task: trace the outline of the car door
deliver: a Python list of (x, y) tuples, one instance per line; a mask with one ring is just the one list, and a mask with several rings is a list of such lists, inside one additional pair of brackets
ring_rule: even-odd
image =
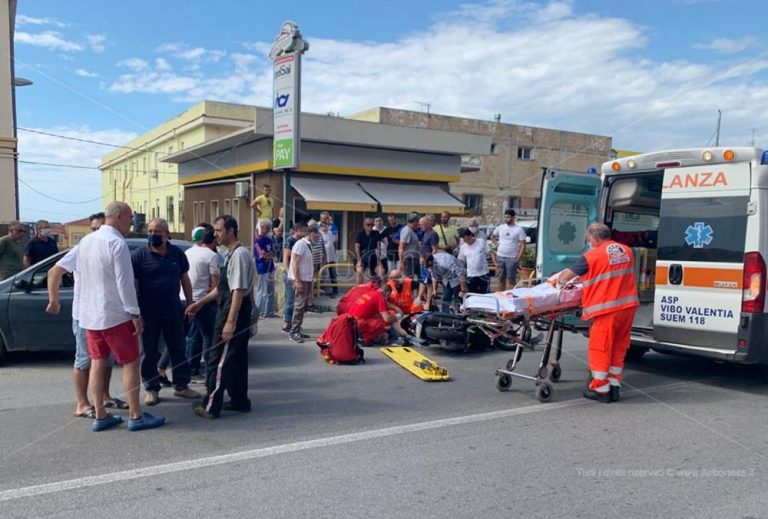
[(653, 336), (657, 341), (684, 344), (695, 347), (730, 351), (735, 347), (741, 314), (744, 270), (747, 223), (749, 216), (751, 168), (748, 162), (732, 164), (693, 166), (665, 170), (662, 190), (653, 321)]
[(598, 220), (598, 207), (602, 182), (600, 176), (593, 174), (554, 170), (547, 170), (543, 176), (541, 191), (541, 204), (539, 212), (536, 269), (538, 277), (549, 276), (573, 265), (588, 248), (584, 238), (587, 227)]
[(66, 276), (60, 290), (61, 311), (55, 317), (45, 312), (48, 301), (47, 276), (49, 270), (62, 255), (59, 254), (40, 263), (18, 275), (8, 301), (8, 314), (11, 333), (11, 343), (8, 350), (46, 351), (74, 349), (74, 337), (72, 331), (71, 309), (74, 284), (71, 275)]

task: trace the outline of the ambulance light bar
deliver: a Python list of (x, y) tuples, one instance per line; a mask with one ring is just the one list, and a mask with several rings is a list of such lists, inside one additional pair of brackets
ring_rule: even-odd
[(768, 150), (767, 150), (763, 152), (761, 159), (761, 165), (768, 165)]

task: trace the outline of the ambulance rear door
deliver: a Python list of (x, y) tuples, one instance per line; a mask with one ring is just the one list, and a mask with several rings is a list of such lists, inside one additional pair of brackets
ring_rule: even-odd
[(729, 164), (711, 164), (667, 169), (664, 173), (660, 214), (653, 322), (653, 338), (658, 342), (678, 345), (693, 352), (697, 350), (726, 353), (735, 350), (742, 302), (743, 269), (750, 190), (751, 166), (749, 162)]
[(544, 172), (542, 183), (539, 216), (539, 234), (537, 243), (536, 268), (538, 277), (548, 276), (573, 265), (588, 247), (585, 241), (585, 233), (589, 224), (598, 221), (598, 208), (602, 182), (599, 175), (586, 173), (552, 170)]

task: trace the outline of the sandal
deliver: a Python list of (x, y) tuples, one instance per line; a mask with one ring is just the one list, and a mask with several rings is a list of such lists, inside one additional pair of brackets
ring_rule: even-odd
[(74, 413), (74, 417), (85, 418), (94, 419), (96, 418), (95, 409), (92, 405), (84, 411), (80, 413)]
[(129, 408), (129, 405), (124, 401), (118, 398), (113, 398), (112, 400), (104, 403), (104, 408), (112, 408), (124, 410)]

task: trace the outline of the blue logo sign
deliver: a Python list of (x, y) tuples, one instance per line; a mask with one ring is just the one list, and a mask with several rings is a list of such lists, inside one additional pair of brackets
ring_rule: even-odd
[(285, 94), (283, 95), (278, 95), (276, 99), (276, 106), (280, 108), (282, 108), (286, 106), (289, 99), (289, 94)]
[(714, 232), (711, 226), (704, 223), (706, 222), (695, 222), (694, 225), (688, 226), (685, 232), (685, 243), (696, 248), (702, 248), (709, 245), (713, 240), (714, 236)]
[(576, 237), (576, 233), (577, 229), (571, 222), (567, 221), (558, 227), (558, 238), (560, 242), (567, 245), (574, 241)]

